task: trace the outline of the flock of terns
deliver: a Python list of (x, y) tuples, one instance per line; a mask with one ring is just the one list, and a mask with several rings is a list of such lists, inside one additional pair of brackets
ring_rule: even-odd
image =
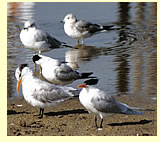
[[(64, 62), (42, 55), (40, 54), (43, 52), (49, 51), (56, 48), (65, 47), (72, 47), (65, 43), (58, 40), (52, 36), (48, 33), (41, 30), (37, 27), (34, 20), (29, 20), (24, 23), (24, 27), (21, 31), (20, 35), (20, 39), (23, 44), (26, 48), (32, 49), (35, 53), (32, 58), (34, 63), (40, 66), (40, 74), (47, 80), (42, 80), (34, 76), (33, 71), (29, 68), (27, 64), (23, 64), (19, 65), (15, 72), (15, 74), (17, 81), (17, 95), (19, 92), (20, 86), (22, 82), (22, 90), (24, 98), (27, 102), (33, 106), (41, 107), (40, 108), (39, 118), (43, 118), (44, 108), (50, 106), (55, 105), (75, 96), (77, 96), (77, 89), (72, 87), (68, 87), (64, 86), (78, 79), (85, 79), (90, 78), (82, 84), (77, 86), (78, 88), (82, 88), (79, 94), (79, 100), (82, 105), (87, 109), (89, 113), (94, 113), (95, 119), (95, 125), (98, 130), (101, 130), (104, 116), (108, 113), (116, 113), (134, 115), (140, 115), (144, 113), (138, 110), (144, 110), (140, 108), (131, 107), (115, 100), (112, 96), (108, 95), (103, 91), (93, 86), (98, 83), (98, 79), (96, 77), (92, 76), (93, 72), (84, 73), (80, 73), (76, 70), (73, 69)], [(106, 31), (112, 30), (113, 26), (103, 26), (99, 24), (95, 24), (82, 20), (77, 20), (76, 16), (72, 14), (67, 14), (63, 20), (64, 24), (64, 31), (69, 37), (77, 39), (79, 44), (79, 40), (82, 40), (82, 44), (84, 44), (84, 39), (90, 37), (95, 34)], [(97, 124), (97, 115), (101, 119), (99, 127)]]

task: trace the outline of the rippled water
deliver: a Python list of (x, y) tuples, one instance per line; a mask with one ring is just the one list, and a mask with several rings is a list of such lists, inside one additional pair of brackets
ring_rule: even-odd
[[(52, 2), (54, 3), (8, 3), (8, 45), (7, 49), (8, 53), (8, 66), (7, 70), (8, 90), (8, 98), (15, 97), (16, 95), (16, 80), (14, 74), (14, 72), (18, 65), (22, 63), (28, 63), (33, 70), (34, 66), (31, 59), (33, 54), (31, 50), (24, 48), (19, 38), (20, 31), (23, 26), (23, 22), (31, 18), (35, 19), (38, 27), (48, 32), (53, 35), (58, 39), (67, 43), (75, 47), (74, 49), (66, 48), (62, 48), (43, 53), (45, 55), (62, 60), (69, 60), (76, 63), (74, 65), (79, 67), (80, 72), (93, 71), (95, 76), (99, 77), (98, 87), (108, 92), (108, 94), (115, 95), (127, 95), (136, 96), (136, 99), (143, 96), (150, 102), (150, 99), (156, 100), (157, 90), (157, 12), (156, 14), (157, 8), (156, 3), (58, 3)], [(85, 40), (85, 46), (77, 46), (77, 41), (69, 37), (64, 33), (63, 26), (60, 22), (66, 14), (73, 12), (78, 18), (97, 23), (108, 24), (113, 24), (121, 28), (118, 30), (111, 31), (107, 33), (98, 34)], [(75, 87), (84, 80), (79, 80), (67, 85)]]

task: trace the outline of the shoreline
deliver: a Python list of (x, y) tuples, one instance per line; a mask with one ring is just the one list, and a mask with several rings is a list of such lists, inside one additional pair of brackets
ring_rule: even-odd
[[(85, 109), (79, 102), (78, 98), (71, 99), (64, 102), (56, 106), (51, 107), (44, 109), (44, 116), (41, 120), (36, 116), (39, 112), (39, 108), (29, 105), (22, 97), (18, 97), (18, 98), (8, 102), (7, 108), (7, 135), (10, 136), (157, 136), (157, 103), (154, 103), (154, 99), (149, 103), (153, 105), (148, 105), (146, 101), (145, 106), (140, 102), (144, 98), (138, 100), (134, 99), (134, 100), (127, 96), (116, 96), (115, 99), (131, 106), (139, 107), (143, 106), (149, 111), (145, 111), (143, 115), (130, 115), (116, 114), (112, 114), (104, 119), (103, 126), (103, 130), (97, 130), (94, 126), (94, 119), (93, 115), (88, 113)], [(98, 125), (100, 123), (98, 118)]]

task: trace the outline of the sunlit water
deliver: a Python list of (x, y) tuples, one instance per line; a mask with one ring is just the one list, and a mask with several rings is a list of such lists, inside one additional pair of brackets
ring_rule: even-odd
[[(7, 46), (8, 54), (8, 64), (7, 73), (8, 87), (8, 99), (16, 97), (16, 81), (14, 73), (18, 65), (24, 63), (28, 63), (30, 67), (34, 70), (34, 66), (32, 59), (33, 52), (31, 50), (24, 48), (19, 38), (20, 32), (23, 26), (23, 22), (29, 19), (35, 19), (38, 26), (40, 28), (55, 36), (59, 40), (63, 41), (76, 48), (72, 49), (68, 48), (62, 48), (43, 53), (42, 54), (61, 60), (65, 60), (66, 59), (74, 62), (76, 67), (79, 66), (79, 71), (82, 72), (93, 71), (95, 76), (99, 77), (99, 82), (97, 86), (112, 95), (127, 95), (136, 96), (136, 99), (143, 96), (149, 103), (151, 99), (156, 101), (157, 89), (157, 24), (157, 10), (156, 3), (8, 3), (8, 48)], [(115, 25), (121, 29), (115, 30), (106, 33), (98, 34), (85, 40), (85, 46), (77, 46), (77, 41), (69, 37), (64, 33), (63, 26), (60, 22), (67, 13), (74, 13), (78, 18), (101, 24)], [(74, 87), (83, 82), (83, 80), (78, 80), (68, 85)]]

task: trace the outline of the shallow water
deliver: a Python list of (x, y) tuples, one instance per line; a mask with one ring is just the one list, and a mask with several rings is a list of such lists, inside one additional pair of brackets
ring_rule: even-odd
[[(31, 50), (24, 48), (19, 38), (20, 31), (23, 26), (23, 22), (31, 18), (35, 19), (38, 26), (40, 28), (55, 36), (59, 40), (63, 41), (76, 48), (72, 49), (68, 48), (62, 48), (43, 53), (45, 55), (62, 60), (69, 59), (75, 62), (79, 67), (79, 71), (82, 72), (93, 71), (95, 76), (99, 77), (99, 82), (97, 86), (112, 95), (129, 95), (138, 99), (144, 95), (147, 101), (146, 102), (150, 103), (150, 98), (156, 101), (157, 91), (157, 24), (157, 10), (156, 3), (58, 3), (54, 2), (52, 3), (8, 3), (8, 45), (7, 49), (8, 53), (7, 55), (8, 63), (7, 73), (8, 89), (8, 98), (14, 98), (16, 95), (16, 80), (14, 74), (14, 72), (18, 65), (24, 63), (28, 63), (31, 68), (34, 69), (34, 65), (32, 62), (32, 57), (33, 53)], [(69, 37), (64, 33), (63, 26), (60, 22), (67, 13), (74, 13), (78, 18), (90, 21), (95, 23), (99, 23), (111, 25), (113, 24), (120, 28), (119, 30), (115, 30), (105, 33), (98, 34), (85, 40), (85, 46), (77, 46), (77, 41)], [(75, 87), (84, 81), (83, 80), (79, 80), (67, 85)]]

